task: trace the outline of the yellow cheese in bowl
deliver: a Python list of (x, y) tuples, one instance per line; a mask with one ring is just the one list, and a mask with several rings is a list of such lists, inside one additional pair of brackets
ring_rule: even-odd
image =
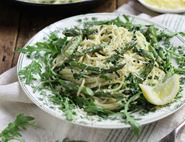
[(156, 7), (161, 8), (168, 9), (172, 9), (185, 8), (185, 0), (144, 0), (145, 2)]

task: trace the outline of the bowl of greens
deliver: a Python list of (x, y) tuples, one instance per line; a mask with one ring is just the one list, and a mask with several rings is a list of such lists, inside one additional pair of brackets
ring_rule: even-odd
[(125, 128), (132, 127), (135, 133), (139, 132), (140, 125), (147, 124), (161, 119), (173, 113), (183, 106), (185, 100), (184, 91), (185, 58), (184, 45), (184, 40), (180, 35), (181, 33), (173, 33), (164, 27), (152, 22), (132, 16), (107, 13), (98, 13), (76, 16), (62, 20), (51, 25), (42, 30), (31, 39), (24, 47), (19, 49), (21, 53), (19, 59), (17, 67), (20, 84), (26, 95), (40, 108), (50, 114), (60, 119), (76, 124), (89, 127), (102, 128)]

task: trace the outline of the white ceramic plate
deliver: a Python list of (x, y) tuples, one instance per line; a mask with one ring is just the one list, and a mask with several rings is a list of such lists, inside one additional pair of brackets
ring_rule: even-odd
[[(120, 15), (116, 14), (110, 13), (96, 13), (94, 14), (90, 14), (77, 16), (65, 19), (55, 23), (45, 28), (35, 35), (26, 45), (32, 45), (37, 42), (40, 41), (44, 40), (51, 32), (57, 32), (60, 34), (63, 30), (64, 28), (68, 28), (81, 24), (78, 22), (76, 22), (80, 19), (92, 19), (90, 18), (95, 17), (99, 20), (108, 20), (113, 19)], [(60, 119), (65, 120), (66, 120), (64, 114), (59, 108), (59, 106), (55, 105), (50, 101), (49, 102), (48, 96), (49, 96), (53, 95), (48, 93), (49, 94), (42, 95), (38, 92), (34, 93), (32, 87), (27, 85), (22, 81), (21, 81), (19, 77), (20, 86), (21, 84), (22, 88), (27, 96), (39, 107), (44, 111)], [(83, 111), (78, 109), (77, 117), (76, 118), (72, 123), (76, 124), (90, 127), (103, 128), (125, 128), (130, 127), (129, 125), (120, 120), (106, 119), (107, 120), (101, 119), (97, 116), (90, 116), (86, 115)], [(148, 113), (144, 115), (140, 115), (139, 113), (134, 114), (135, 118), (139, 118), (138, 122), (142, 125), (150, 123), (161, 119), (175, 112), (176, 111), (184, 104), (185, 100), (185, 95), (180, 99), (177, 100), (179, 101), (176, 101), (167, 106), (158, 109), (157, 111)], [(26, 66), (31, 63), (31, 59), (27, 58), (26, 55), (21, 54), (19, 58), (17, 68), (18, 72)], [(157, 26), (159, 28), (168, 31), (164, 27), (149, 21), (144, 20), (137, 17), (131, 16), (133, 23), (146, 25), (147, 24), (153, 24)], [(176, 45), (181, 45), (185, 43), (185, 41), (180, 37), (175, 37), (172, 42)]]
[(185, 8), (171, 9), (167, 9), (161, 8), (151, 5), (147, 3), (143, 0), (138, 0), (139, 2), (147, 8), (153, 11), (161, 13), (181, 13), (185, 12)]
[(15, 0), (13, 1), (18, 2), (23, 4), (30, 5), (35, 6), (33, 5), (38, 6), (62, 6), (67, 5), (65, 6), (70, 5), (80, 4), (87, 3), (91, 3), (96, 1), (98, 0), (82, 0), (78, 1), (74, 2), (76, 1), (72, 2), (65, 2), (61, 3), (63, 2), (59, 3), (50, 3), (36, 2), (33, 0)]

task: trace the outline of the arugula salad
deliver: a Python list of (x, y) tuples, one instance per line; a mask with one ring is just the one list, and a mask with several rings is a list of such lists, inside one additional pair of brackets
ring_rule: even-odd
[[(169, 104), (179, 97), (184, 83), (185, 65), (185, 54), (181, 46), (176, 47), (171, 43), (171, 39), (178, 34), (185, 34), (183, 33), (166, 33), (152, 25), (142, 25), (132, 23), (129, 16), (122, 15), (112, 20), (100, 21), (93, 17), (92, 20), (84, 21), (79, 20), (81, 26), (69, 28), (64, 30), (61, 35), (53, 33), (44, 41), (38, 42), (34, 45), (29, 45), (18, 50), (33, 61), (26, 67), (19, 71), (19, 75), (22, 81), (33, 87), (35, 91), (47, 89), (51, 91), (53, 95), (50, 97), (50, 101), (60, 106), (60, 109), (64, 112), (66, 119), (72, 121), (76, 118), (78, 108), (89, 116), (98, 116), (99, 118), (106, 119), (117, 114), (121, 121), (125, 122), (131, 125), (135, 133), (139, 133), (139, 124), (133, 114), (136, 112), (145, 113), (153, 111), (159, 107)], [(40, 85), (34, 86), (34, 82), (39, 80)]]

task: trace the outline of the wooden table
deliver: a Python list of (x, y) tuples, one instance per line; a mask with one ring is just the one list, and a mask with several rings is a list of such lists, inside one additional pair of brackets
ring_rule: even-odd
[[(23, 47), (26, 42), (36, 33), (43, 28), (50, 24), (54, 22), (62, 19), (66, 17), (65, 13), (60, 14), (58, 11), (55, 15), (55, 13), (49, 12), (44, 12), (42, 11), (41, 13), (33, 9), (29, 10), (25, 7), (24, 8), (16, 6), (16, 5), (11, 3), (6, 0), (0, 0), (0, 73), (1, 73), (14, 66), (17, 64), (18, 56), (19, 56), (17, 52), (16, 53), (16, 48), (18, 48)], [(122, 4), (126, 2), (126, 0), (105, 0), (102, 4), (92, 9), (88, 10), (88, 14), (90, 12), (112, 12), (118, 7)], [(75, 13), (75, 15), (77, 14), (79, 13)]]

